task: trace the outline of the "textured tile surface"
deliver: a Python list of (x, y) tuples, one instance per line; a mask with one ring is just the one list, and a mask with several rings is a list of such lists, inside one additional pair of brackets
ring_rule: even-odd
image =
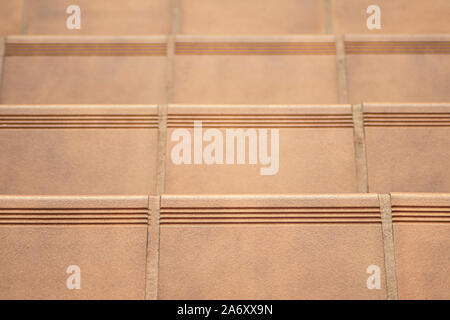
[(448, 267), (450, 263), (450, 194), (405, 194), (393, 193), (392, 198), (392, 207), (394, 225), (399, 297), (401, 299), (450, 299), (450, 279), (448, 275)]
[[(27, 17), (28, 21), (27, 34), (51, 34), (78, 35), (83, 34), (94, 35), (129, 35), (152, 34), (166, 34), (170, 32), (171, 19), (170, 0), (128, 0), (125, 2), (121, 0), (77, 0), (76, 2), (69, 0), (30, 0), (29, 8)], [(81, 30), (69, 30), (66, 26), (66, 20), (70, 15), (66, 13), (66, 8), (74, 4), (78, 5), (81, 10)]]
[(384, 193), (393, 192), (450, 192), (450, 105), (444, 104), (364, 104), (364, 111), (369, 183), (369, 191)]
[(22, 15), (23, 9), (23, 1), (21, 0), (12, 1), (8, 0), (2, 0), (0, 3), (0, 35), (20, 34), (21, 30)]
[(448, 73), (450, 66), (450, 37), (446, 35), (424, 36), (368, 36), (349, 35), (345, 37), (348, 91), (350, 103), (373, 102), (446, 102), (450, 100), (450, 80)]
[[(424, 2), (423, 0), (379, 0), (375, 1), (367, 0), (332, 0), (334, 31), (336, 33), (383, 33), (381, 34), (394, 33), (414, 34), (423, 33), (448, 33), (448, 14), (450, 11), (450, 2), (446, 0), (433, 0)], [(381, 29), (369, 30), (365, 24), (370, 15), (366, 13), (366, 9), (371, 5), (378, 5), (381, 10)]]
[[(161, 214), (160, 271), (159, 291), (161, 299), (332, 299), (339, 297), (343, 299), (385, 299), (383, 248), (378, 200), (376, 195), (322, 196), (268, 196), (264, 197), (238, 196), (163, 196)], [(366, 268), (374, 263), (382, 269), (383, 285), (380, 290), (369, 290), (366, 286)]]
[[(0, 299), (143, 299), (145, 292), (145, 257), (147, 238), (148, 196), (120, 197), (12, 197), (0, 196), (0, 238), (2, 244), (0, 248)], [(77, 265), (81, 271), (81, 288), (70, 290), (65, 286), (70, 274), (65, 272), (70, 265)]]
[[(174, 105), (169, 107), (166, 161), (166, 192), (178, 194), (264, 193), (357, 192), (357, 186), (353, 142), (352, 116), (350, 106), (210, 106), (190, 106)], [(194, 154), (198, 149), (205, 154), (207, 150), (218, 138), (202, 141), (203, 147), (194, 147), (195, 136), (202, 138), (202, 134), (206, 134), (212, 130), (217, 130), (223, 145), (218, 144), (216, 149), (222, 151), (223, 157), (215, 155), (216, 163), (207, 164), (203, 155), (201, 164), (195, 164)], [(249, 137), (245, 138), (245, 161), (241, 164), (237, 164), (238, 138), (232, 138), (236, 146), (232, 164), (228, 164), (226, 159), (228, 152), (227, 131), (240, 129), (257, 139), (252, 142)], [(175, 149), (185, 140), (176, 136), (180, 130), (187, 130), (191, 142), (188, 149), (191, 154), (191, 164), (176, 164), (172, 154), (183, 155)], [(271, 153), (273, 130), (278, 130), (279, 159)], [(272, 162), (265, 164), (261, 159), (261, 144), (265, 146)], [(255, 145), (256, 163), (250, 164), (250, 145)], [(201, 133), (194, 135), (194, 121), (202, 121)], [(262, 169), (273, 167), (270, 175), (262, 175)], [(266, 142), (260, 130), (267, 130)], [(217, 164), (217, 159), (222, 159), (224, 164)], [(274, 135), (273, 146), (277, 142)], [(246, 131), (253, 128), (256, 132)], [(278, 171), (275, 168), (278, 161)]]
[(324, 32), (324, 9), (322, 1), (310, 0), (249, 0), (245, 1), (233, 0), (224, 1), (218, 0), (181, 0), (182, 24), (181, 32), (187, 34), (241, 35), (258, 34), (299, 34), (320, 33)]
[(334, 36), (316, 37), (312, 36), (244, 37), (212, 37), (178, 36), (174, 66), (175, 70), (174, 81), (174, 103), (247, 104), (298, 104), (307, 103), (316, 104), (337, 103), (336, 64)]
[(6, 46), (6, 54), (3, 73), (2, 104), (116, 104), (143, 104), (164, 102), (165, 96), (166, 66), (166, 46), (164, 37), (129, 37), (125, 38), (97, 37), (77, 37), (73, 38), (55, 37), (10, 37)]
[(123, 106), (119, 107), (93, 106), (1, 106), (0, 111), (0, 185), (0, 194), (46, 194), (50, 195), (65, 194), (147, 194), (156, 192), (157, 138), (157, 108), (153, 106)]

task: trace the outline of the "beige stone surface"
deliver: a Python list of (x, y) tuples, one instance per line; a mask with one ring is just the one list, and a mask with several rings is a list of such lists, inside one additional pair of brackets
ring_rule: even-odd
[(0, 194), (45, 194), (49, 195), (82, 194), (150, 194), (156, 192), (157, 157), (157, 106), (92, 106), (1, 106), (0, 111), (0, 148), (4, 151), (0, 153)]
[[(143, 299), (145, 294), (145, 261), (147, 237), (148, 196), (122, 197), (10, 197), (0, 196), (0, 238), (2, 245), (0, 249), (0, 299)], [(81, 271), (81, 288), (69, 290), (66, 283), (71, 274), (65, 272), (70, 265), (77, 265)]]
[[(332, 0), (334, 33), (378, 33), (382, 34), (393, 33), (413, 34), (434, 33), (448, 33), (448, 12), (450, 12), (450, 2), (446, 0), (431, 0), (427, 1), (419, 0), (379, 0), (375, 1), (367, 0)], [(378, 5), (381, 10), (381, 29), (369, 30), (365, 24), (370, 15), (366, 13), (366, 9), (371, 5)]]
[(207, 104), (330, 104), (338, 102), (337, 76), (334, 37), (330, 36), (317, 37), (313, 36), (241, 37), (234, 37), (178, 36), (177, 41), (177, 47), (174, 65), (174, 103)]
[(0, 3), (0, 34), (1, 36), (13, 34), (20, 34), (21, 30), (22, 15), (23, 9), (23, 0), (13, 0), (15, 1), (7, 0), (2, 0)]
[(165, 101), (166, 61), (164, 45), (165, 37), (131, 37), (127, 38), (95, 37), (80, 37), (74, 38), (52, 37), (9, 37), (6, 49), (6, 54), (3, 70), (3, 85), (1, 95), (1, 101), (5, 104), (136, 104), (161, 103)]
[[(166, 166), (166, 193), (180, 194), (279, 193), (308, 193), (357, 192), (356, 170), (354, 156), (352, 119), (350, 106), (345, 105), (335, 106), (251, 106), (170, 105), (169, 109), (167, 139)], [(261, 163), (259, 152), (256, 164), (250, 164), (249, 157), (250, 141), (247, 137), (245, 148), (246, 156), (244, 164), (237, 164), (236, 153), (233, 164), (226, 164), (226, 130), (239, 129), (247, 130), (253, 128), (267, 130), (268, 139), (266, 145), (270, 156), (272, 130), (279, 130), (279, 168), (270, 175), (262, 175), (261, 170), (272, 165)], [(219, 130), (223, 137), (223, 164), (206, 164), (203, 157), (202, 164), (194, 164), (194, 121), (202, 121), (202, 133), (211, 128)], [(179, 129), (189, 130), (191, 138), (191, 164), (176, 164), (172, 158), (172, 153), (180, 142), (174, 137), (172, 142), (172, 135)], [(262, 135), (256, 130), (257, 144), (261, 143)], [(202, 150), (212, 143), (204, 141)], [(272, 163), (276, 162), (274, 156)]]
[(374, 192), (386, 193), (393, 192), (448, 192), (450, 188), (450, 176), (449, 172), (450, 156), (450, 130), (449, 126), (450, 108), (449, 104), (364, 104), (365, 131), (367, 148), (369, 191)]
[(404, 36), (393, 35), (385, 36), (356, 36), (345, 35), (348, 94), (350, 103), (377, 102), (417, 103), (422, 102), (446, 102), (450, 100), (450, 79), (448, 75), (450, 64), (450, 39), (449, 35), (421, 36), (416, 35)]
[(297, 34), (324, 33), (324, 28), (325, 10), (323, 5), (323, 1), (309, 0), (249, 0), (245, 1), (233, 0), (222, 1), (220, 0), (181, 0), (180, 3), (181, 18), (182, 24), (181, 32), (185, 34), (241, 35), (260, 34)]
[[(27, 33), (30, 34), (93, 35), (129, 35), (152, 34), (165, 34), (169, 33), (171, 24), (171, 15), (170, 0), (97, 0), (93, 1), (85, 0), (77, 0), (76, 2), (69, 0), (30, 0), (29, 8), (27, 17), (28, 21), (28, 26)], [(74, 4), (78, 5), (81, 10), (81, 30), (69, 30), (66, 26), (66, 21), (69, 16), (66, 12), (67, 7)]]
[(450, 280), (448, 276), (448, 268), (450, 261), (450, 194), (405, 194), (393, 193), (392, 197), (395, 247), (396, 252), (399, 299), (450, 299)]
[[(160, 269), (159, 295), (161, 299), (375, 299), (386, 298), (383, 251), (379, 206), (376, 195), (318, 195), (309, 196), (162, 196), (161, 215)], [(383, 285), (380, 290), (369, 290), (366, 286), (366, 268), (374, 263), (382, 269)]]

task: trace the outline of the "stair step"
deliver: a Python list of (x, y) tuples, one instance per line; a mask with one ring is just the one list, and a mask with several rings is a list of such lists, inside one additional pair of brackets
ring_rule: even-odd
[(158, 110), (156, 106), (3, 106), (0, 110), (0, 146), (3, 151), (0, 156), (0, 194), (42, 194), (53, 195), (76, 194), (143, 194), (156, 192), (156, 181), (158, 138)]
[(17, 36), (8, 38), (6, 46), (3, 71), (2, 104), (128, 104), (161, 103), (165, 101), (166, 61), (166, 40), (164, 36), (134, 37), (68, 37), (50, 36), (28, 37)]

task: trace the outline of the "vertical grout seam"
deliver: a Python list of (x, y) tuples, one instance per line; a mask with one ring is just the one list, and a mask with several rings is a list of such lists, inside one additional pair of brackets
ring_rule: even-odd
[(333, 14), (332, 9), (332, 0), (324, 0), (324, 7), (325, 15), (324, 13), (325, 27), (325, 33), (329, 34), (333, 34), (334, 32)]
[(24, 35), (24, 34), (28, 34), (28, 18), (29, 20), (28, 14), (29, 10), (30, 0), (23, 0), (22, 14), (21, 21), (21, 26), (20, 33)]
[(386, 277), (387, 299), (390, 300), (398, 300), (398, 290), (396, 268), (394, 235), (392, 219), (392, 215), (391, 198), (389, 194), (379, 194), (378, 196), (380, 205), (380, 209), (382, 222), (382, 233), (384, 249), (384, 259), (385, 263)]
[(151, 203), (151, 215), (149, 221), (147, 236), (147, 256), (146, 263), (147, 267), (146, 274), (146, 300), (158, 300), (159, 276), (159, 259), (160, 237), (160, 223), (159, 223), (161, 196), (165, 191), (165, 178), (166, 154), (167, 132), (167, 122), (168, 108), (169, 104), (173, 102), (174, 92), (174, 63), (175, 57), (176, 35), (180, 32), (181, 24), (181, 6), (179, 0), (171, 0), (171, 6), (172, 20), (170, 33), (167, 37), (167, 48), (166, 56), (167, 60), (166, 69), (166, 83), (165, 102), (158, 105), (158, 150), (157, 197), (149, 197)]
[(2, 101), (2, 95), (3, 77), (4, 59), (5, 56), (6, 40), (8, 38), (4, 37), (0, 37), (0, 104)]
[(359, 104), (354, 104), (356, 105), (352, 105), (353, 129), (353, 137), (354, 147), (355, 161), (357, 181), (358, 191), (360, 193), (369, 193), (368, 176), (368, 170), (366, 148), (365, 133), (364, 124), (363, 105)]

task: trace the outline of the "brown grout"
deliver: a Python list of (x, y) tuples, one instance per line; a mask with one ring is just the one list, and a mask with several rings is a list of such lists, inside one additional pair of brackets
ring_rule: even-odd
[(179, 0), (171, 0), (172, 12), (172, 26), (171, 33), (167, 38), (167, 42), (166, 95), (164, 104), (158, 105), (158, 157), (157, 190), (157, 197), (149, 197), (149, 206), (151, 209), (151, 213), (148, 228), (147, 242), (146, 279), (146, 291), (145, 298), (148, 300), (158, 300), (159, 280), (159, 258), (160, 236), (160, 202), (161, 196), (165, 191), (166, 148), (167, 132), (167, 124), (168, 106), (173, 100), (174, 90), (173, 85), (176, 36), (180, 31), (181, 25), (181, 19), (180, 15), (181, 7)]
[(344, 36), (341, 35), (337, 35), (335, 40), (336, 42), (336, 52), (337, 74), (338, 100), (340, 104), (348, 104), (348, 92), (347, 81), (346, 58), (346, 53), (344, 40)]
[(0, 104), (2, 100), (2, 93), (3, 75), (3, 70), (5, 53), (6, 41), (6, 37), (0, 37)]
[(365, 132), (364, 127), (363, 112), (363, 108), (361, 104), (352, 105), (353, 119), (353, 134), (354, 146), (356, 171), (358, 188), (358, 192), (363, 193), (369, 193), (368, 178), (368, 171), (366, 149)]
[(325, 33), (329, 34), (333, 34), (334, 32), (333, 14), (332, 9), (332, 0), (324, 0), (324, 4), (323, 2), (324, 8), (324, 14), (325, 28)]
[(389, 300), (398, 300), (398, 289), (396, 269), (394, 235), (392, 217), (391, 196), (388, 194), (379, 194), (378, 196), (380, 203), (380, 209), (382, 221), (382, 233), (384, 249), (385, 270), (386, 274), (387, 298)]
[(22, 14), (21, 21), (21, 28), (20, 33), (23, 35), (28, 34), (28, 19), (29, 19), (28, 15), (30, 0), (23, 0)]

